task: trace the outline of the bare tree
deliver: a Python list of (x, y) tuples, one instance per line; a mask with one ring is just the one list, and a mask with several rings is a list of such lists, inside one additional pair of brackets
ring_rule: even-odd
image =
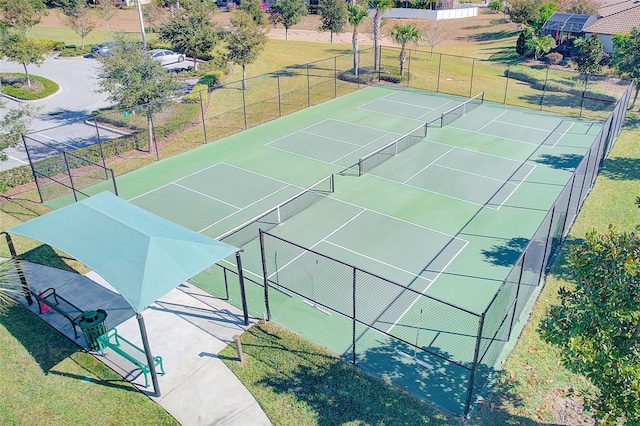
[(107, 30), (110, 30), (110, 26), (109, 21), (116, 15), (117, 9), (115, 5), (113, 0), (95, 0), (95, 3), (99, 18), (106, 23)]
[(142, 6), (142, 9), (145, 22), (147, 22), (150, 27), (155, 29), (162, 25), (164, 22), (166, 14), (164, 10), (155, 2), (151, 2)]
[(447, 28), (445, 22), (436, 20), (438, 21), (427, 21), (422, 24), (420, 30), (422, 37), (423, 42), (430, 47), (430, 60), (432, 59), (434, 48), (449, 38), (451, 34)]

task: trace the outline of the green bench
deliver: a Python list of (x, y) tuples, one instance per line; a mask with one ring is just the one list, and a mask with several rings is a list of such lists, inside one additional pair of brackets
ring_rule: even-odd
[[(144, 373), (145, 381), (145, 388), (149, 387), (148, 376), (150, 369), (145, 351), (123, 337), (119, 336), (116, 329), (112, 328), (108, 332), (97, 338), (97, 341), (100, 348), (100, 352), (104, 357), (104, 349), (109, 348), (137, 366)], [(165, 373), (161, 356), (153, 356), (154, 365), (160, 369), (160, 374), (164, 375)]]
[(61, 296), (57, 294), (55, 288), (49, 288), (40, 293), (37, 293), (32, 290), (30, 292), (34, 298), (38, 301), (39, 313), (43, 315), (43, 304), (48, 306), (68, 319), (72, 325), (76, 340), (78, 338), (77, 327), (78, 323), (84, 312), (79, 308)]

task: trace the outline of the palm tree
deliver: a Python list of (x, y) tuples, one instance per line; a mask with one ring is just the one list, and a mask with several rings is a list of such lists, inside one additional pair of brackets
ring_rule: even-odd
[(391, 38), (402, 47), (399, 55), (400, 71), (400, 75), (403, 75), (404, 64), (406, 60), (406, 46), (408, 43), (417, 44), (422, 40), (422, 35), (417, 27), (411, 24), (395, 24), (391, 31)]
[(353, 48), (353, 74), (358, 77), (358, 28), (364, 21), (368, 16), (368, 11), (365, 7), (358, 5), (352, 5), (347, 6), (348, 14), (348, 20), (349, 24), (353, 27), (352, 44)]
[(380, 67), (380, 45), (379, 47), (381, 28), (381, 21), (384, 13), (392, 8), (395, 4), (394, 0), (368, 0), (368, 4), (369, 8), (375, 10), (373, 21), (374, 64), (375, 71), (379, 71)]
[(549, 35), (539, 37), (535, 36), (532, 38), (526, 41), (526, 47), (534, 53), (534, 59), (537, 60), (544, 55), (553, 49), (556, 45), (555, 40)]
[(0, 262), (0, 313), (4, 313), (11, 304), (15, 303), (15, 300), (10, 296), (20, 294), (19, 285), (19, 279), (23, 269), (17, 267), (17, 261), (11, 260)]

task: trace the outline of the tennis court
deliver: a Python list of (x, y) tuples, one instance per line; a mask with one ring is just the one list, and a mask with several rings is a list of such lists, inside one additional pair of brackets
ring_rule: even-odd
[[(452, 412), (465, 411), (470, 368), (492, 370), (494, 365), (474, 365), (479, 316), (491, 303), (520, 256), (602, 129), (601, 123), (452, 96), (382, 85), (370, 87), (245, 131), (117, 178), (120, 196), (152, 212), (203, 234), (242, 246), (249, 310), (257, 317), (271, 315), (271, 319), (348, 359), (351, 353), (361, 367), (381, 375)], [(192, 281), (210, 292), (239, 304), (239, 289), (226, 285), (222, 268), (210, 268)], [(273, 237), (261, 247), (257, 228), (266, 229)], [(269, 279), (269, 307), (265, 305), (264, 276)], [(234, 260), (225, 266), (233, 271)]]

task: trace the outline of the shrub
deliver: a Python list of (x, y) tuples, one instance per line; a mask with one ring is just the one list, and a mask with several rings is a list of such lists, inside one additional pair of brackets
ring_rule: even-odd
[[(30, 75), (31, 80), (39, 82), (42, 86), (42, 90), (36, 92), (32, 90), (22, 89), (20, 84), (14, 85), (3, 82), (2, 86), (5, 94), (21, 100), (35, 100), (44, 98), (59, 91), (59, 86), (54, 82), (41, 76)], [(24, 77), (24, 74), (18, 73), (3, 73), (4, 76), (9, 76)]]
[(86, 47), (83, 49), (74, 45), (69, 45), (64, 49), (59, 51), (59, 56), (62, 57), (73, 57), (82, 56), (86, 55), (90, 53), (90, 48)]
[(546, 62), (552, 65), (556, 65), (560, 63), (562, 61), (563, 57), (562, 53), (556, 52), (549, 52), (545, 57)]
[(197, 84), (200, 84), (205, 85), (209, 88), (210, 88), (219, 84), (222, 73), (218, 71), (214, 72), (210, 72), (206, 74), (201, 78), (200, 79)]
[(395, 74), (385, 73), (381, 73), (379, 77), (379, 80), (397, 84), (410, 79), (410, 77), (408, 73), (403, 74), (405, 75)]
[(602, 66), (609, 66), (611, 62), (611, 56), (609, 53), (605, 52), (604, 52), (602, 57), (599, 63)]
[(200, 92), (204, 91), (205, 95), (209, 87), (205, 84), (198, 82), (191, 90), (188, 94), (183, 97), (183, 101), (186, 103), (200, 103)]
[(341, 73), (338, 75), (338, 79), (352, 83), (365, 84), (369, 84), (374, 80), (374, 75), (369, 68), (361, 68), (357, 76), (353, 74), (352, 69)]
[(43, 48), (43, 50), (48, 51), (46, 52), (57, 51), (61, 51), (65, 49), (66, 47), (65, 43), (61, 41), (59, 41), (48, 39), (41, 39), (39, 40), (35, 40), (35, 43)]
[(32, 182), (33, 182), (33, 177), (31, 169), (29, 165), (23, 165), (8, 170), (0, 171), (0, 192), (6, 192), (8, 189)]

